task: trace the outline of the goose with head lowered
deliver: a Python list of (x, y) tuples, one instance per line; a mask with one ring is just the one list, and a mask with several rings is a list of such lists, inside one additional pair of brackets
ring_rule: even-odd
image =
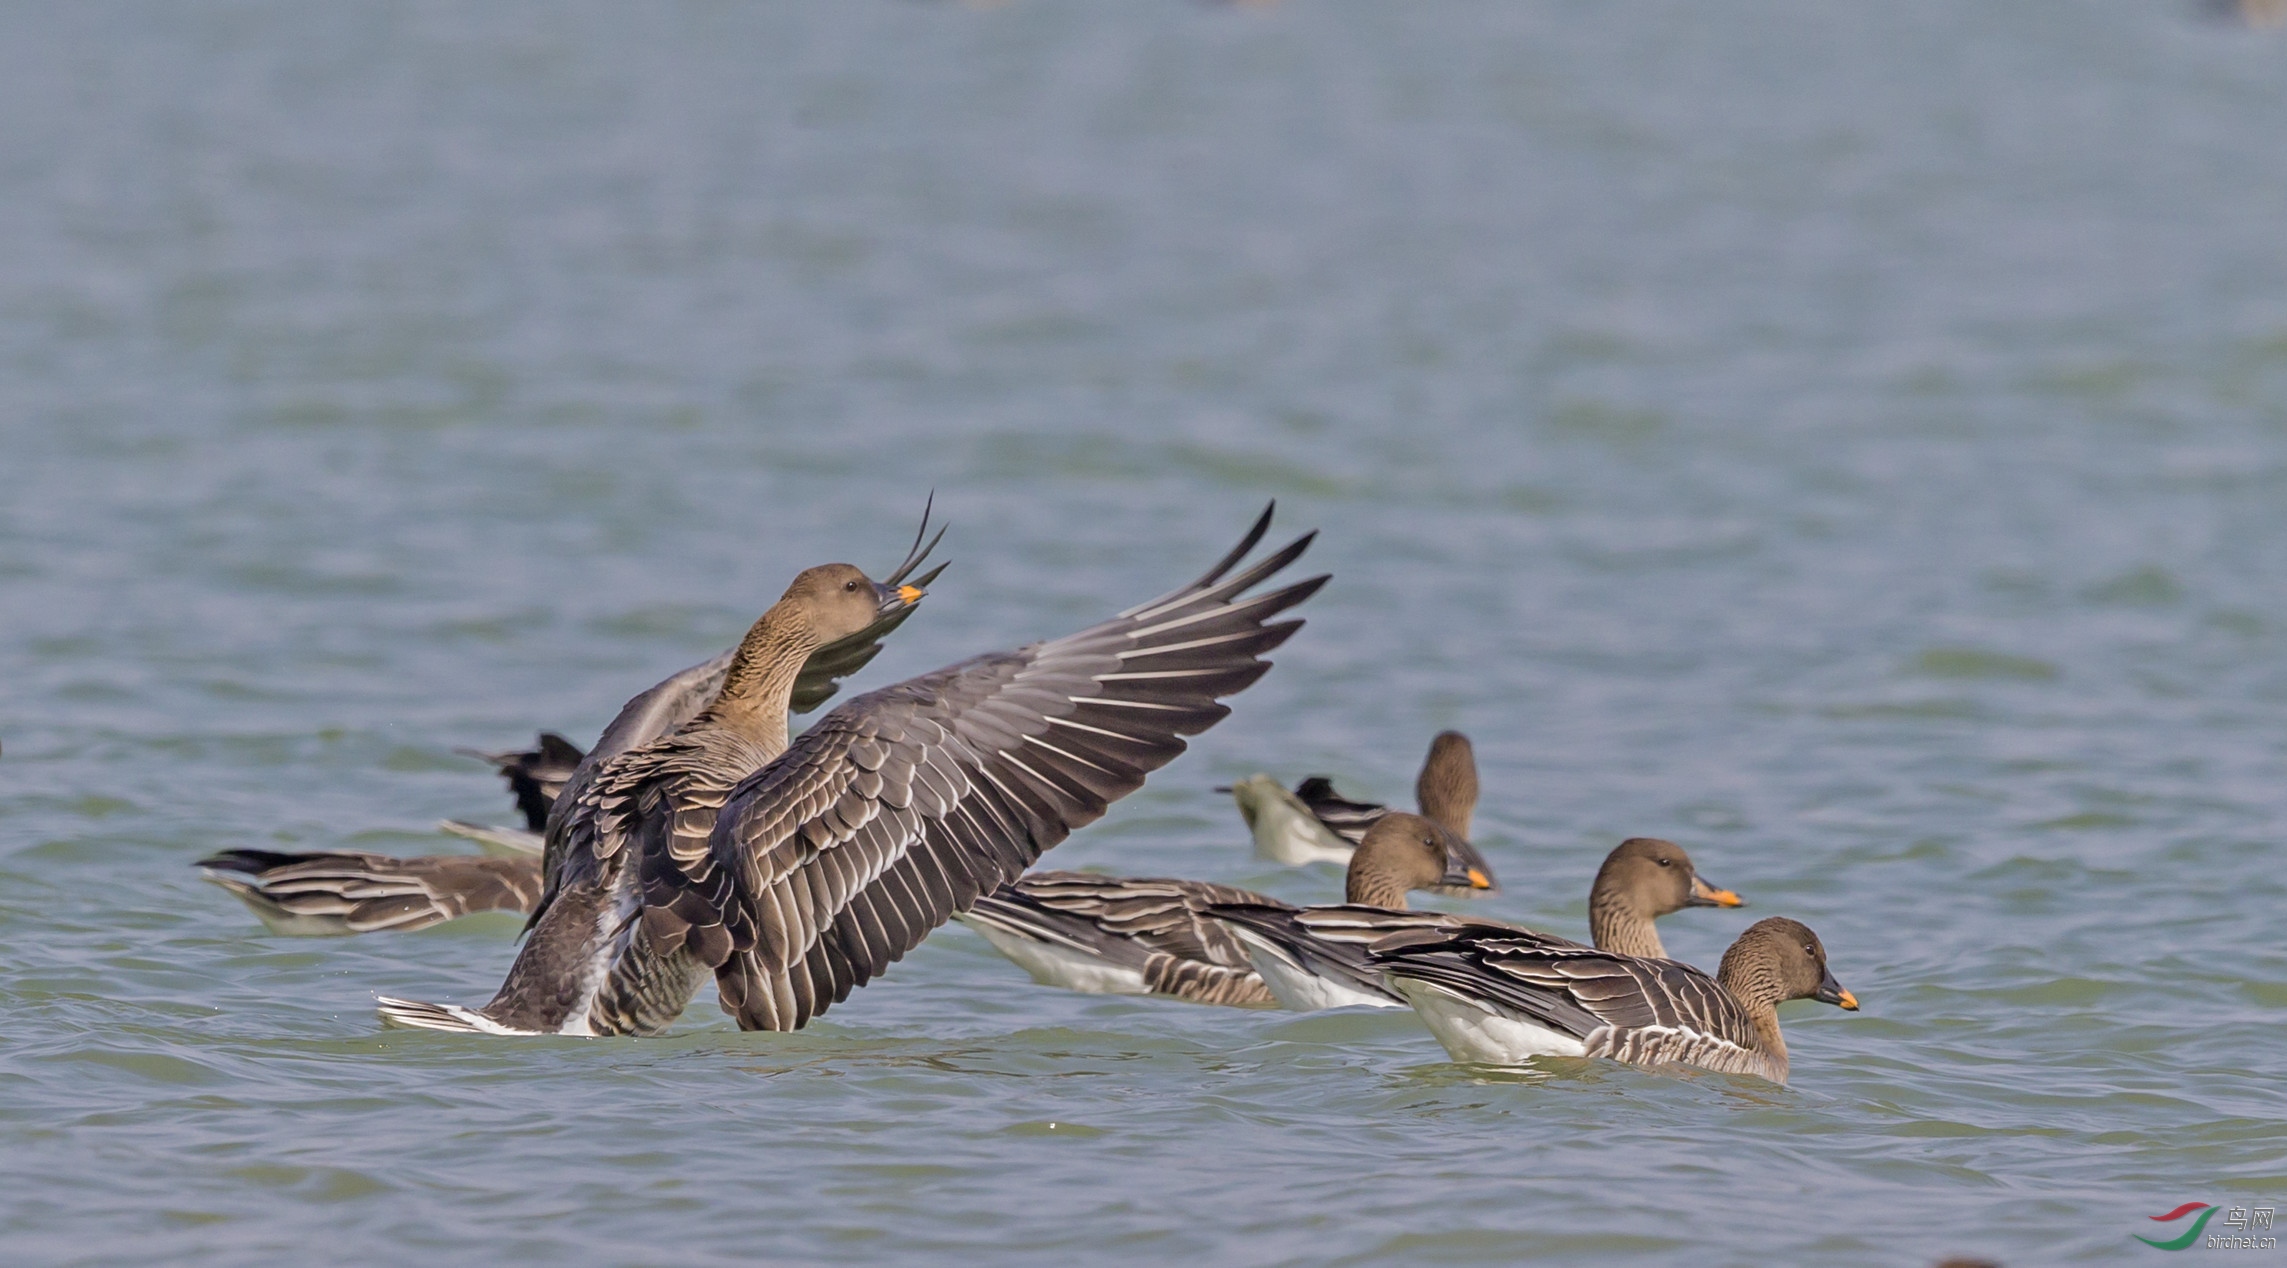
[[(1215, 903), (1204, 908), (1204, 914), (1225, 924), (1245, 946), (1266, 988), (1287, 1008), (1300, 1010), (1352, 1006), (1403, 1008), (1407, 1001), (1390, 987), (1372, 957), (1373, 947), (1395, 935), (1476, 924), (1532, 933), (1518, 926), (1439, 913), (1402, 910), (1402, 904), (1361, 902), (1354, 895), (1346, 904), (1298, 908), (1276, 903)], [(1612, 850), (1599, 870), (1589, 897), (1591, 935), (1597, 948), (1664, 958), (1655, 920), (1687, 907), (1744, 905), (1737, 895), (1700, 879), (1688, 855), (1675, 843), (1653, 838), (1632, 838)], [(1552, 943), (1575, 944), (1533, 933)]]
[[(1162, 996), (1197, 1003), (1270, 1008), (1283, 1006), (1258, 973), (1243, 941), (1206, 911), (1227, 904), (1293, 909), (1259, 893), (1206, 882), (1167, 878), (1124, 878), (1057, 871), (1028, 874), (982, 898), (959, 918), (1040, 983), (1090, 993)], [(1351, 900), (1403, 909), (1408, 890), (1449, 891), (1457, 887), (1490, 888), (1492, 880), (1457, 847), (1458, 838), (1424, 818), (1399, 812), (1383, 816), (1350, 859), (1346, 885)]]
[(1457, 1061), (1514, 1066), (1538, 1056), (1593, 1056), (1646, 1066), (1685, 1065), (1786, 1083), (1790, 1064), (1775, 1010), (1781, 1002), (1806, 998), (1856, 1011), (1858, 1000), (1833, 978), (1820, 938), (1800, 922), (1777, 916), (1753, 924), (1727, 950), (1714, 977), (1676, 961), (1596, 950), (1498, 926), (1476, 925), (1398, 935), (1375, 948), (1373, 961)]
[(859, 606), (869, 594), (887, 606), (894, 598), (843, 564), (808, 571), (750, 632), (713, 703), (680, 730), (623, 752), (565, 791), (549, 833), (545, 892), (508, 980), (482, 1009), (383, 998), (383, 1020), (402, 1026), (484, 1033), (647, 1034), (666, 1028), (711, 975), (725, 1009), (744, 1029), (795, 1030), (886, 970), (939, 925), (1009, 879), (1184, 750), (1184, 742), (1229, 714), (1220, 700), (1254, 683), (1301, 620), (1273, 620), (1317, 592), (1324, 576), (1250, 594), (1307, 550), (1310, 534), (1231, 575), (1268, 529), (1268, 509), (1241, 543), (1196, 582), (1064, 638), (980, 656), (848, 701), (788, 745), (784, 717), (795, 674), (810, 651), (876, 618)]
[[(240, 898), (275, 933), (305, 937), (416, 930), (474, 913), (493, 911), (529, 913), (542, 895), (544, 834), (567, 788), (585, 789), (600, 764), (687, 725), (717, 697), (739, 649), (734, 648), (664, 679), (627, 701), (587, 754), (559, 735), (543, 732), (533, 751), (471, 754), (494, 765), (507, 782), (530, 831), (445, 821), (443, 830), (475, 840), (491, 857), (452, 855), (405, 857), (348, 851), (284, 852), (244, 849), (225, 850), (197, 861), (204, 877)], [(946, 565), (914, 575), (944, 537), (928, 535), (931, 508), (927, 508), (907, 556), (881, 584), (913, 599), (886, 608), (868, 626), (812, 651), (796, 675), (788, 706), (792, 713), (812, 712), (835, 694), (843, 680), (872, 660)]]

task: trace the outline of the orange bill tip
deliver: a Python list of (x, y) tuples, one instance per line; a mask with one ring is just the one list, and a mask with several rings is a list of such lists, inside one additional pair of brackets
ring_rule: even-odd
[(1467, 877), (1473, 888), (1488, 889), (1492, 888), (1492, 880), (1480, 869), (1472, 867), (1468, 869)]
[(1845, 989), (1840, 992), (1838, 1003), (1840, 1007), (1846, 1010), (1856, 1011), (1860, 1008), (1855, 995), (1850, 991)]
[(915, 602), (925, 595), (925, 591), (913, 585), (901, 585), (897, 591), (898, 597), (906, 603), (910, 604)]
[(1693, 884), (1693, 897), (1701, 902), (1723, 907), (1739, 907), (1744, 905), (1744, 900), (1732, 890), (1714, 888), (1701, 879), (1694, 877)]

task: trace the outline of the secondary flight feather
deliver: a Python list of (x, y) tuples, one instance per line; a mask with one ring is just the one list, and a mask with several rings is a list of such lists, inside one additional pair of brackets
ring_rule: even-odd
[(549, 830), (547, 892), (507, 983), (482, 1010), (383, 999), (382, 1017), (397, 1025), (490, 1033), (649, 1034), (667, 1026), (711, 974), (726, 1010), (746, 1029), (795, 1030), (885, 970), (933, 930), (1026, 867), (1182, 751), (1185, 740), (1228, 715), (1222, 702), (1269, 670), (1263, 657), (1303, 623), (1274, 619), (1316, 593), (1325, 576), (1250, 594), (1302, 555), (1312, 533), (1233, 574), (1269, 528), (1268, 508), (1240, 544), (1192, 584), (1066, 637), (977, 657), (848, 701), (788, 746), (783, 726), (797, 668), (811, 652), (918, 599), (872, 583), (846, 564), (808, 570), (748, 633), (711, 704), (678, 730), (610, 757), (565, 790)]

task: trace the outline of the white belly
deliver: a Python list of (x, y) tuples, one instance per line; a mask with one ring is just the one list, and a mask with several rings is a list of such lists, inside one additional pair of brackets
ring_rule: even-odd
[(1039, 983), (1086, 993), (1122, 995), (1145, 995), (1151, 993), (1138, 969), (1111, 964), (1100, 958), (1066, 946), (1029, 939), (962, 917), (962, 921)]
[(1356, 848), (1324, 826), (1294, 795), (1267, 776), (1256, 775), (1235, 785), (1233, 791), (1242, 815), (1249, 825), (1257, 855), (1292, 867), (1317, 862), (1347, 863)]
[(1487, 1009), (1433, 985), (1409, 979), (1391, 978), (1389, 984), (1409, 1001), (1437, 1039), (1456, 1061), (1496, 1065), (1520, 1065), (1537, 1056), (1586, 1056), (1586, 1047), (1577, 1038)]
[(1257, 852), (1260, 856), (1291, 866), (1300, 866), (1318, 862), (1347, 865), (1355, 848), (1326, 829), (1313, 818), (1305, 819), (1299, 816), (1273, 816), (1271, 821), (1259, 823), (1254, 833)]
[(1395, 1009), (1404, 1005), (1382, 994), (1365, 992), (1348, 982), (1316, 974), (1248, 929), (1235, 925), (1227, 925), (1245, 946), (1261, 980), (1283, 1008), (1293, 1011), (1309, 1011), (1360, 1006)]

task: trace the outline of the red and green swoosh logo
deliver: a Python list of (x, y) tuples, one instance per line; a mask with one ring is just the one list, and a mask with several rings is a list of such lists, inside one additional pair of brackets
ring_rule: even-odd
[(2137, 1235), (2136, 1239), (2156, 1248), (2171, 1251), (2185, 1250), (2199, 1239), (2206, 1225), (2215, 1213), (2216, 1208), (2204, 1202), (2188, 1202), (2164, 1214), (2148, 1217), (2157, 1222), (2171, 1222), (2198, 1211), (2198, 1217), (2181, 1236), (2162, 1241)]

